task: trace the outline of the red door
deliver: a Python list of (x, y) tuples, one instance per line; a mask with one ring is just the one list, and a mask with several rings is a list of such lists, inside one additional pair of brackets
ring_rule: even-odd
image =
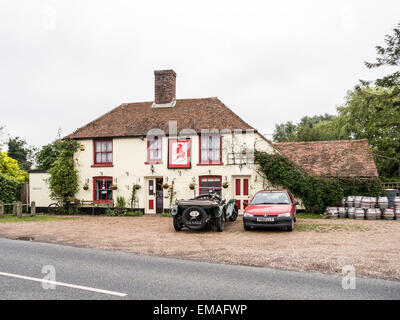
[(241, 214), (243, 213), (243, 209), (245, 208), (243, 203), (249, 201), (249, 177), (236, 177), (234, 181), (234, 188), (235, 192), (234, 197), (236, 199), (236, 203), (239, 210), (240, 215)]

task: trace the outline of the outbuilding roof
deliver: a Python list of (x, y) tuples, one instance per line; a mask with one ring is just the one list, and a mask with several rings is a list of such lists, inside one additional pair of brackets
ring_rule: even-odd
[(359, 140), (320, 141), (304, 142), (295, 142), (273, 143), (274, 148), (293, 162), (307, 173), (314, 176), (349, 177), (377, 177), (378, 174), (367, 138)]

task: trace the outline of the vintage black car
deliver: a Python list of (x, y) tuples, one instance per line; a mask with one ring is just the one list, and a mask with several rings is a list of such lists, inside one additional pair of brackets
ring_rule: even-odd
[(212, 193), (200, 195), (192, 199), (186, 200), (180, 200), (172, 207), (173, 224), (176, 231), (180, 231), (184, 227), (193, 230), (198, 230), (215, 227), (218, 232), (223, 232), (225, 221), (235, 221), (238, 216), (238, 209), (235, 200), (232, 199), (226, 203), (225, 199), (221, 197), (215, 192), (210, 192)]

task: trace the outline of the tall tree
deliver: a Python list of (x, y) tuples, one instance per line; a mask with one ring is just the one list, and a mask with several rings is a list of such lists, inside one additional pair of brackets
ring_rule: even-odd
[(339, 129), (336, 124), (337, 120), (335, 116), (327, 114), (322, 115), (310, 116), (301, 117), (300, 123), (294, 124), (290, 121), (282, 124), (275, 125), (275, 130), (273, 134), (273, 140), (276, 142), (287, 142), (310, 141), (335, 140), (346, 138)]
[(52, 142), (52, 143), (45, 145), (36, 153), (35, 157), (37, 169), (42, 170), (49, 170), (52, 166), (56, 160), (59, 154), (58, 145), (56, 141)]
[[(384, 40), (385, 44), (385, 47), (380, 46), (376, 46), (377, 53), (378, 55), (375, 62), (365, 62), (366, 67), (370, 69), (372, 68), (387, 67), (394, 67), (397, 69), (400, 65), (400, 24), (399, 22), (393, 30), (394, 34), (392, 35), (386, 35)], [(385, 87), (400, 86), (400, 71), (396, 70), (395, 72), (388, 75), (375, 81), (375, 86)], [(362, 84), (367, 85), (370, 83), (362, 80)]]
[(31, 169), (33, 163), (33, 159), (36, 148), (29, 146), (25, 140), (18, 137), (10, 138), (7, 143), (8, 149), (8, 156), (18, 161), (19, 167), (25, 171)]

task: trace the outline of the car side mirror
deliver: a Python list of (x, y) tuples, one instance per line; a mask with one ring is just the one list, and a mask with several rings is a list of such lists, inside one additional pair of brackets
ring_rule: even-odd
[(246, 207), (248, 206), (248, 202), (243, 202), (243, 206)]
[(296, 201), (295, 200), (294, 205), (299, 205), (299, 203), (300, 202)]

